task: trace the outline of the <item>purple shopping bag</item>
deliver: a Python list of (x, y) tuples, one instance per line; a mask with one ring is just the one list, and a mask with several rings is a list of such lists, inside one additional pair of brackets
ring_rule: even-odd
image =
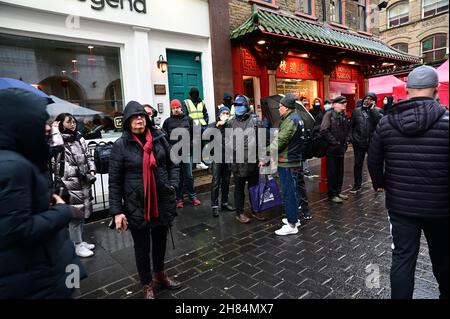
[(249, 190), (249, 194), (251, 202), (252, 211), (256, 213), (265, 211), (273, 208), (278, 206), (282, 204), (282, 200), (280, 192), (278, 186), (276, 182), (270, 174), (267, 178), (259, 176), (259, 184), (250, 188)]

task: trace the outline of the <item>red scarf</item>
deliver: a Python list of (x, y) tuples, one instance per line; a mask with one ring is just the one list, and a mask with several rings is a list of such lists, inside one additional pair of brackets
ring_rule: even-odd
[(157, 199), (157, 192), (156, 181), (154, 171), (157, 166), (156, 160), (153, 153), (153, 145), (152, 136), (149, 129), (146, 129), (145, 135), (146, 141), (145, 146), (134, 133), (131, 133), (135, 141), (137, 141), (144, 151), (143, 162), (143, 172), (144, 194), (144, 218), (147, 222), (152, 218), (157, 218), (159, 215)]

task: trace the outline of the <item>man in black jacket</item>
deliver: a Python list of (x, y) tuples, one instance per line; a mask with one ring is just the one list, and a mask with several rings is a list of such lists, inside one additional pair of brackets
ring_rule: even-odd
[(320, 133), (328, 143), (327, 154), (327, 167), (328, 189), (328, 196), (331, 201), (335, 203), (342, 203), (343, 199), (347, 200), (348, 196), (341, 193), (343, 183), (344, 167), (344, 156), (347, 149), (347, 143), (349, 126), (349, 122), (345, 110), (347, 102), (346, 97), (342, 96), (338, 96), (333, 101), (333, 109), (325, 113), (321, 124)]
[(391, 296), (395, 298), (409, 299), (413, 297), (415, 267), (419, 251), (422, 229), (427, 240), (434, 274), (439, 285), (440, 298), (448, 298), (449, 278), (449, 203), (448, 199), (449, 187), (449, 112), (434, 100), (437, 94), (438, 78), (436, 70), (428, 66), (419, 66), (408, 75), (407, 86), (409, 99), (396, 104), (391, 112), (380, 120), (369, 148), (368, 165), (374, 189), (386, 188), (386, 205), (389, 215), (392, 237)]
[(365, 157), (367, 152), (372, 135), (378, 123), (382, 116), (381, 110), (377, 107), (375, 105), (377, 98), (376, 94), (369, 92), (364, 96), (362, 106), (353, 111), (350, 124), (350, 137), (352, 141), (354, 156), (354, 186), (349, 192), (355, 194), (361, 191), (363, 166)]
[[(180, 163), (180, 173), (179, 184), (177, 188), (176, 205), (177, 208), (184, 208), (184, 187), (186, 188), (189, 197), (193, 205), (196, 206), (202, 205), (200, 201), (197, 197), (194, 186), (194, 179), (192, 171), (192, 149), (193, 127), (193, 120), (182, 111), (182, 103), (177, 99), (171, 100), (171, 117), (166, 119), (163, 124), (163, 130), (168, 134), (169, 140), (173, 130), (178, 128), (183, 129), (187, 132), (189, 132), (189, 140), (191, 151), (190, 157), (180, 153), (186, 160)], [(182, 140), (180, 135), (177, 140), (170, 140), (171, 144), (173, 145)]]
[[(41, 299), (70, 298), (78, 279), (85, 277), (84, 269), (75, 253), (75, 248), (69, 237), (68, 225), (72, 217), (72, 211), (59, 196), (52, 194), (56, 205), (50, 206), (52, 192), (47, 164), (50, 157), (50, 148), (46, 141), (45, 126), (48, 115), (46, 111), (47, 99), (22, 89), (0, 89), (0, 109), (2, 113), (0, 120), (0, 289), (0, 299), (13, 298), (28, 298)], [(77, 278), (67, 278), (77, 273), (81, 275)]]

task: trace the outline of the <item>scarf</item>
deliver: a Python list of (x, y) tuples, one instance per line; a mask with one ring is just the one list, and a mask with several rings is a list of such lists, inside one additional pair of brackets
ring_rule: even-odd
[(131, 133), (134, 140), (142, 147), (144, 151), (143, 162), (143, 172), (144, 194), (144, 219), (149, 222), (151, 218), (155, 218), (159, 217), (158, 205), (157, 200), (157, 192), (156, 181), (155, 177), (154, 172), (157, 166), (156, 160), (153, 153), (153, 145), (152, 136), (148, 128), (145, 132), (146, 142), (144, 146), (137, 136), (133, 133)]

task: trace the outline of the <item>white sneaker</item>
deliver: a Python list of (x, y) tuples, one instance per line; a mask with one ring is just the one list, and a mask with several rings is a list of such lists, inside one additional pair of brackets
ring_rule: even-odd
[(197, 167), (195, 168), (200, 169), (208, 169), (208, 166), (206, 165), (202, 162), (201, 162), (195, 166)]
[(85, 257), (89, 257), (93, 255), (95, 253), (85, 247), (82, 243), (75, 245), (75, 251), (77, 256), (85, 258)]
[(276, 230), (275, 233), (276, 235), (285, 236), (283, 235), (297, 234), (298, 232), (298, 228), (296, 227), (292, 227), (289, 225), (283, 225), (280, 229)]
[[(283, 218), (282, 221), (283, 224), (288, 225), (288, 222), (287, 218)], [(301, 226), (301, 223), (299, 219), (298, 219), (296, 224), (295, 226), (297, 227)]]
[(86, 242), (82, 242), (81, 245), (82, 245), (88, 249), (91, 250), (95, 249), (95, 244), (91, 244)]

